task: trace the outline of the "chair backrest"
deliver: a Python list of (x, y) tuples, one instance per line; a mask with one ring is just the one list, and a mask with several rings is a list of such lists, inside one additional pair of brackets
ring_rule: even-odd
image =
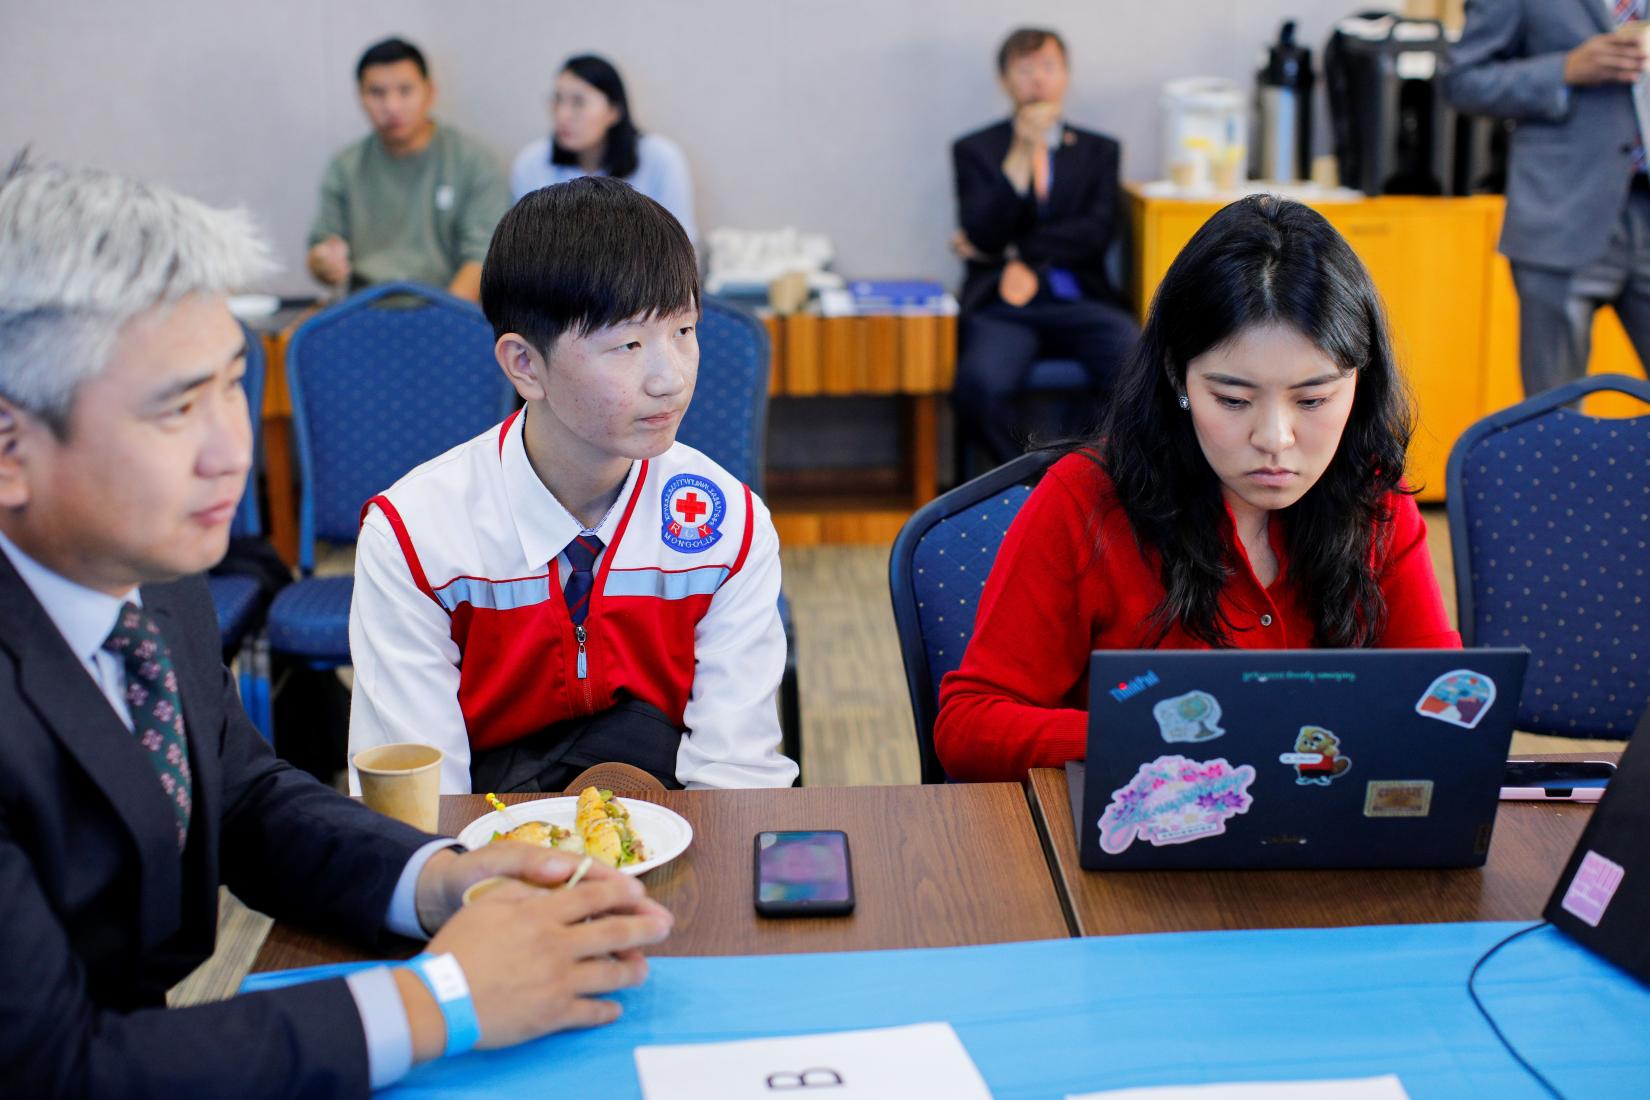
[(1140, 304), (1133, 300), (1134, 252), (1134, 227), (1129, 203), (1119, 202), (1113, 226), (1113, 234), (1103, 258), (1103, 264), (1106, 276), (1111, 285), (1122, 297), (1125, 307), (1137, 310)]
[(493, 332), (478, 307), (439, 290), (406, 282), (371, 287), (311, 317), (294, 332), (285, 359), (301, 473), (300, 566), (306, 575), (313, 570), (315, 540), (353, 542), (364, 502), (419, 464), (490, 428), (513, 408), (515, 394), (493, 357)]
[(244, 491), (231, 525), (231, 537), (259, 537), (263, 531), (258, 499), (258, 475), (262, 467), (262, 418), (266, 363), (262, 336), (241, 324), (246, 343), (245, 370), (242, 378), (252, 430), (252, 461)]
[(908, 519), (894, 542), (890, 560), (890, 585), (894, 614), (911, 701), (924, 783), (941, 782), (946, 778), (933, 746), (933, 729), (938, 709), (938, 690), (942, 677), (959, 666), (973, 632), (979, 599), (1005, 533), (1037, 482), (1059, 455), (1051, 451), (1036, 451), (1019, 457), (936, 498)]
[(1451, 451), (1447, 469), (1447, 498), (1461, 634), (1468, 646), (1525, 646), (1532, 652), (1517, 718), (1519, 730), (1585, 737), (1627, 737), (1650, 702), (1650, 415), (1621, 419), (1596, 419), (1566, 406), (1599, 389), (1625, 392), (1650, 403), (1650, 383), (1624, 376), (1600, 375), (1570, 383), (1481, 420), (1460, 436)]
[(761, 494), (772, 347), (765, 326), (751, 313), (725, 300), (705, 295), (698, 330), (700, 358), (695, 396), (676, 433), (678, 440), (702, 452)]

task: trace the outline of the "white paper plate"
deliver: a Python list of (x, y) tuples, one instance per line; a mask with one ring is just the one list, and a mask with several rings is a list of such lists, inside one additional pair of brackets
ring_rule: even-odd
[(273, 315), (280, 308), (280, 300), (276, 295), (262, 294), (246, 294), (229, 297), (227, 305), (232, 315), (241, 320), (259, 319)]
[[(692, 840), (692, 827), (685, 819), (671, 810), (653, 803), (624, 797), (621, 801), (629, 812), (633, 830), (648, 854), (648, 859), (619, 869), (625, 874), (638, 875), (669, 862), (686, 850)], [(574, 796), (562, 796), (509, 805), (510, 819), (517, 825), (532, 821), (542, 821), (570, 829), (574, 829), (578, 799)], [(495, 832), (508, 832), (510, 827), (503, 814), (493, 811), (473, 821), (458, 834), (457, 841), (473, 851), (490, 842)]]

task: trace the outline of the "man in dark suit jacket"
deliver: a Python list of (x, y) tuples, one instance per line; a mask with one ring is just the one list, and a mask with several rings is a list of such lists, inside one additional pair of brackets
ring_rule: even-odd
[(1026, 430), (1014, 416), (1013, 401), (1034, 362), (1044, 358), (1074, 359), (1084, 367), (1097, 404), (1078, 421), (1094, 422), (1116, 371), (1133, 347), (1140, 330), (1105, 273), (1105, 259), (1119, 212), (1119, 145), (1112, 139), (1062, 122), (1063, 101), (1069, 80), (1065, 45), (1052, 30), (1022, 29), (1011, 33), (998, 52), (1000, 82), (1016, 108), (1013, 117), (957, 140), (953, 154), (960, 227), (951, 244), (967, 264), (962, 292), (958, 367), (953, 397), (961, 439), (981, 444), (995, 464), (1017, 455)]
[(1520, 305), (1520, 357), (1525, 393), (1532, 395), (1586, 374), (1594, 315), (1601, 304), (1613, 305), (1643, 363), (1650, 364), (1650, 180), (1631, 85), (1647, 78), (1643, 31), (1650, 6), (1645, 0), (1468, 0), (1463, 34), (1453, 48), (1446, 90), (1459, 110), (1516, 119), (1510, 150), (1506, 213), (1499, 247), (1511, 262)]
[[(245, 343), (221, 292), (257, 273), (266, 255), (242, 217), (101, 173), (24, 169), (0, 180), (0, 930), (0, 1093), (21, 1096), (355, 1096), (392, 1081), (416, 1062), (461, 1048), (479, 1018), (479, 1045), (493, 1046), (616, 1017), (616, 1005), (587, 997), (640, 981), (646, 968), (636, 949), (665, 935), (670, 917), (615, 872), (567, 891), (500, 890), (515, 896), (458, 910), (463, 888), (494, 873), (555, 885), (572, 870), (565, 856), (511, 843), (459, 856), (450, 843), (377, 815), (277, 760), (246, 718), (220, 656), (215, 614), (197, 573), (221, 556), (250, 460), (250, 424), (240, 385)], [(432, 938), (428, 951), (453, 986), (388, 967), (193, 1008), (167, 1010), (164, 993), (212, 953), (220, 881), (264, 912), (377, 942), (391, 932)]]

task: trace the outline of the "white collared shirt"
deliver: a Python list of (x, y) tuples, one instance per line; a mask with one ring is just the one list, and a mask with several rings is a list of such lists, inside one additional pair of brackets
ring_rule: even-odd
[[(565, 587), (571, 566), (564, 549), (579, 534), (595, 534), (605, 547), (595, 560), (597, 567), (606, 555), (621, 518), (622, 504), (631, 495), (641, 464), (633, 461), (613, 503), (595, 529), (589, 531), (546, 486), (533, 468), (526, 452), (523, 433), (516, 432), (500, 456), (506, 491), (525, 560), (529, 562), (556, 562), (561, 587)], [(376, 517), (387, 534), (388, 527), (376, 510), (368, 518)]]
[(142, 607), (141, 595), (136, 588), (118, 598), (89, 588), (61, 576), (35, 560), (0, 532), (0, 547), (108, 701), (119, 719), (130, 730), (133, 726), (126, 698), (126, 673), (123, 659), (102, 648), (116, 624), (121, 608), (128, 602)]

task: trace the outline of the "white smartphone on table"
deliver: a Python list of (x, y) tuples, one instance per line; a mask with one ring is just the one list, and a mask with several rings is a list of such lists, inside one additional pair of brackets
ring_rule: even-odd
[(1601, 799), (1609, 781), (1615, 773), (1615, 765), (1606, 761), (1541, 761), (1512, 759), (1508, 761), (1500, 795), (1502, 800), (1563, 800), (1583, 802), (1595, 802)]

